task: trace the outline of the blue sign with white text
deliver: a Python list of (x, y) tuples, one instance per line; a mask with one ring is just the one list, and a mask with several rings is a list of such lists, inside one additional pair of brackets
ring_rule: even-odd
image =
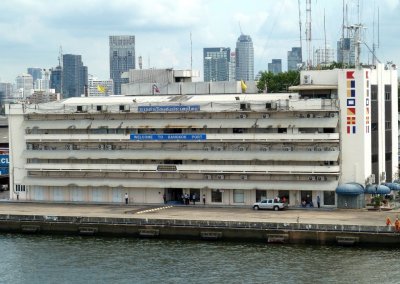
[(200, 111), (200, 105), (177, 105), (175, 106), (138, 106), (138, 112), (185, 112), (196, 111)]
[(138, 141), (142, 141), (147, 140), (147, 141), (151, 140), (155, 141), (164, 140), (206, 140), (206, 134), (131, 134), (130, 136), (130, 140)]
[(0, 166), (3, 167), (7, 166), (8, 168), (9, 162), (9, 155), (0, 155)]

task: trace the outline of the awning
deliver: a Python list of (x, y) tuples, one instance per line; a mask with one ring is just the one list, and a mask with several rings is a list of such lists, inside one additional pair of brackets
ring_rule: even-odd
[(342, 184), (337, 187), (336, 189), (336, 193), (339, 195), (359, 195), (364, 193), (364, 189), (362, 185), (357, 183), (345, 183), (347, 184)]
[(389, 194), (391, 190), (390, 188), (384, 185), (379, 185), (373, 184), (375, 185), (368, 185), (365, 190), (365, 193), (372, 194)]
[(383, 185), (387, 186), (387, 188), (388, 186), (390, 190), (395, 190), (400, 191), (400, 184), (394, 182), (392, 183), (384, 183)]

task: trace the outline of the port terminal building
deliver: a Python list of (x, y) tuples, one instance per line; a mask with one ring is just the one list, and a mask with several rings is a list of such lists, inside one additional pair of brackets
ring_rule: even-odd
[(314, 70), (300, 71), (300, 85), (291, 87), (288, 93), (257, 93), (254, 83), (248, 81), (249, 87), (243, 94), (240, 82), (174, 82), (162, 86), (146, 83), (136, 86), (121, 87), (126, 95), (103, 97), (79, 97), (41, 104), (10, 104), (5, 106), (9, 121), (10, 165), (10, 199), (39, 201), (101, 203), (121, 203), (126, 192), (131, 203), (154, 204), (165, 202), (179, 203), (186, 194), (212, 205), (248, 206), (264, 198), (285, 197), (291, 206), (300, 206), (304, 201), (315, 204), (318, 197), (323, 207), (343, 207), (341, 196), (364, 196), (356, 189), (379, 188), (385, 183), (389, 185), (398, 178), (398, 142), (397, 71), (395, 67), (378, 64), (377, 66), (352, 69)]

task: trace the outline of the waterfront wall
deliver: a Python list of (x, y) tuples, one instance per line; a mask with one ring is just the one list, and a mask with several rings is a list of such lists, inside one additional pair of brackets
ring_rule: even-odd
[(108, 236), (140, 237), (184, 239), (222, 240), (229, 241), (253, 241), (270, 243), (306, 244), (329, 245), (361, 245), (384, 246), (400, 246), (400, 233), (394, 232), (393, 227), (381, 226), (341, 225), (293, 223), (245, 222), (223, 221), (175, 220), (161, 219), (131, 218), (72, 217), (68, 216), (13, 215), (0, 215), (0, 232), (27, 233), (95, 235)]

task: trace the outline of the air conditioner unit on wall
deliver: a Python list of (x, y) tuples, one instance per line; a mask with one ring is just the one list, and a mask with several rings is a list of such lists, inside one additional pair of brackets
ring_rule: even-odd
[(268, 118), (271, 116), (268, 114), (263, 114), (262, 117), (264, 119)]
[(205, 179), (211, 180), (212, 178), (212, 176), (210, 175), (205, 175)]
[(240, 151), (246, 151), (246, 148), (242, 146), (237, 149)]
[(248, 176), (246, 175), (242, 175), (239, 177), (243, 180), (247, 180), (248, 178)]
[(304, 75), (304, 78), (303, 83), (306, 84), (312, 84), (312, 79), (311, 75)]
[(243, 119), (247, 118), (247, 115), (245, 114), (241, 114), (240, 113), (239, 118)]
[(307, 147), (307, 151), (314, 151), (314, 147), (310, 146), (311, 147)]
[(65, 146), (66, 150), (73, 150), (73, 145), (71, 144), (66, 144)]
[(283, 147), (282, 150), (285, 151), (293, 151), (293, 147), (291, 146), (285, 146), (287, 147)]
[(210, 151), (210, 147), (208, 146), (206, 146), (202, 149), (205, 151)]
[(224, 175), (217, 175), (217, 179), (222, 180), (224, 179)]
[(272, 150), (271, 149), (271, 147), (269, 146), (263, 146), (265, 147), (261, 147), (261, 151), (265, 151), (264, 152)]

